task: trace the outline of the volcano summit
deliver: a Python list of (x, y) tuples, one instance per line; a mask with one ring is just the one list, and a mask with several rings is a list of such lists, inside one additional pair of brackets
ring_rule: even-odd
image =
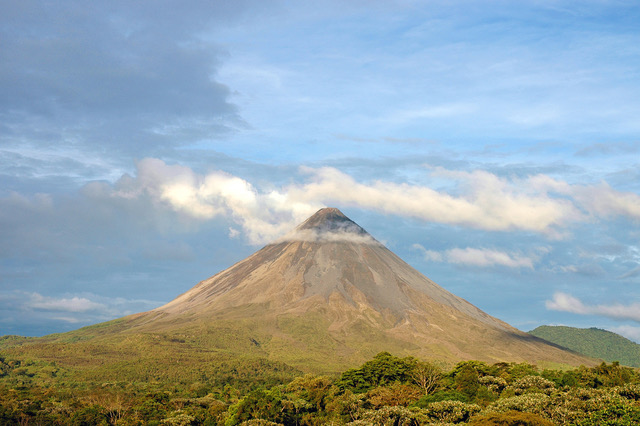
[(303, 370), (330, 372), (364, 361), (380, 351), (453, 361), (473, 359), (491, 362), (509, 361), (550, 362), (575, 365), (592, 363), (587, 359), (522, 332), (480, 310), (465, 300), (447, 291), (411, 267), (337, 209), (326, 208), (320, 210), (285, 237), (266, 246), (244, 260), (202, 282), (167, 304), (151, 311), (127, 317), (118, 326), (119, 333), (160, 333), (207, 341), (210, 349), (259, 355), (273, 361), (280, 361)]

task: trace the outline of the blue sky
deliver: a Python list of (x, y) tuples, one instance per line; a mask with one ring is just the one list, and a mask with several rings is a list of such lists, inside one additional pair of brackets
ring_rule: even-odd
[(2, 0), (0, 11), (0, 334), (40, 335), (67, 330), (157, 307), (279, 237), (322, 206), (337, 207), (426, 276), (494, 316), (526, 331), (543, 324), (606, 328), (640, 342), (640, 30), (640, 8), (635, 1), (323, 1), (311, 3), (267, 1), (58, 2)]

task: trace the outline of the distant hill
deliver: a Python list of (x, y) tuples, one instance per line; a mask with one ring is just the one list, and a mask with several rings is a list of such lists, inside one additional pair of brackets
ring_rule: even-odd
[(623, 365), (634, 367), (640, 367), (640, 345), (629, 340), (624, 337), (612, 332), (596, 328), (583, 329), (564, 326), (541, 326), (529, 332), (529, 333), (535, 336), (590, 357), (599, 358), (609, 362), (618, 361)]

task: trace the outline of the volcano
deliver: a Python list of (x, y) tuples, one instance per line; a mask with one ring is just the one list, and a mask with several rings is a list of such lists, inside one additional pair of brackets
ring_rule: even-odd
[(523, 332), (491, 316), (436, 284), (403, 261), (363, 229), (334, 207), (320, 210), (288, 234), (227, 269), (201, 282), (169, 303), (155, 309), (65, 333), (33, 338), (6, 336), (0, 339), (0, 351), (18, 359), (41, 360), (65, 371), (64, 377), (91, 382), (143, 382), (232, 384), (247, 387), (287, 382), (300, 373), (334, 374), (359, 365), (381, 352), (454, 363), (465, 360), (478, 360), (488, 362), (527, 362), (546, 367), (593, 365), (595, 361)]
[(447, 291), (410, 266), (336, 208), (323, 208), (287, 235), (227, 269), (205, 280), (167, 304), (151, 311), (127, 317), (115, 327), (118, 333), (140, 333), (152, 335), (169, 335), (181, 341), (200, 341), (200, 347), (244, 355), (251, 354), (290, 365), (303, 371), (330, 372), (353, 366), (382, 351), (428, 359), (455, 361), (475, 359), (492, 363), (503, 362), (557, 363), (573, 365), (589, 364), (593, 361), (523, 332), (484, 312), (465, 300)]

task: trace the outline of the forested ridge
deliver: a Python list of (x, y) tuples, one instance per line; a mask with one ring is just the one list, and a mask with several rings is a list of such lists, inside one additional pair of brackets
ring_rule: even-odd
[(533, 335), (562, 346), (587, 356), (598, 358), (607, 361), (619, 361), (621, 364), (634, 367), (640, 367), (640, 345), (624, 337), (612, 332), (596, 328), (578, 328), (563, 326), (541, 326), (529, 332)]
[[(640, 371), (614, 363), (568, 370), (541, 369), (527, 363), (498, 363), (492, 365), (477, 361), (465, 361), (447, 368), (434, 361), (424, 361), (409, 357), (402, 358), (383, 352), (360, 366), (335, 376), (307, 375), (286, 379), (282, 375), (253, 383), (249, 380), (210, 381), (204, 376), (199, 380), (177, 380), (102, 382), (78, 379), (56, 363), (24, 359), (0, 355), (0, 424), (67, 425), (305, 425), (428, 425), (470, 424), (475, 425), (640, 425)], [(235, 368), (238, 375), (249, 374), (257, 367), (250, 364), (244, 372), (241, 363)], [(192, 365), (194, 372), (190, 377), (197, 377), (198, 365)]]

